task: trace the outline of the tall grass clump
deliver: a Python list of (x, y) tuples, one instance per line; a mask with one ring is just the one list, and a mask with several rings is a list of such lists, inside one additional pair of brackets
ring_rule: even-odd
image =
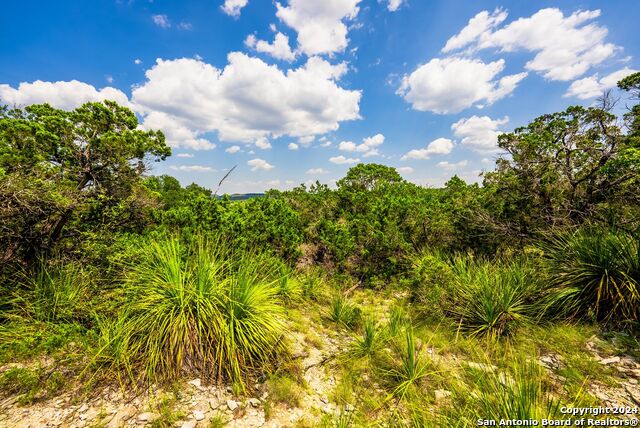
[(10, 303), (12, 307), (11, 314), (20, 318), (35, 321), (50, 323), (65, 323), (86, 321), (89, 316), (90, 292), (90, 286), (89, 275), (79, 266), (72, 264), (50, 266), (42, 262), (37, 268), (35, 274), (27, 276), (24, 285), (25, 289), (16, 293)]
[(109, 360), (108, 352), (116, 352), (113, 359), (126, 369), (132, 379), (152, 382), (173, 379), (187, 373), (195, 373), (204, 379), (213, 380), (229, 379), (244, 385), (244, 380), (256, 370), (260, 370), (285, 351), (281, 340), (283, 327), (282, 310), (277, 287), (273, 281), (263, 281), (262, 257), (254, 255), (231, 254), (220, 242), (199, 240), (187, 248), (176, 237), (162, 237), (145, 242), (139, 260), (127, 267), (125, 286), (126, 301), (120, 320), (110, 326), (114, 330), (104, 334), (106, 340), (98, 356), (99, 360)]
[(329, 318), (334, 322), (349, 328), (355, 327), (359, 323), (361, 315), (361, 310), (353, 303), (339, 292), (332, 299), (329, 305)]
[[(443, 411), (441, 422), (446, 426), (470, 427), (477, 426), (478, 419), (509, 420), (520, 420), (563, 419), (567, 417), (560, 412), (561, 405), (559, 401), (553, 397), (550, 388), (544, 380), (548, 375), (538, 363), (536, 358), (527, 358), (523, 356), (516, 356), (510, 371), (501, 371), (497, 370), (489, 371), (468, 367), (464, 382), (459, 383), (454, 389), (455, 406)], [(580, 397), (574, 397), (576, 401)]]
[(508, 261), (491, 263), (486, 261), (457, 257), (453, 263), (453, 268), (457, 293), (451, 312), (460, 330), (465, 331), (474, 336), (483, 336), (491, 338), (497, 338), (511, 334), (520, 325), (531, 322), (538, 316), (539, 310), (537, 302), (540, 294), (540, 284), (526, 261)]
[(415, 336), (412, 329), (405, 330), (404, 344), (398, 346), (397, 353), (399, 358), (393, 362), (391, 367), (383, 370), (384, 377), (389, 381), (393, 388), (390, 398), (393, 397), (403, 399), (414, 392), (419, 386), (421, 381), (426, 377), (436, 372), (429, 370), (429, 364), (423, 357), (420, 351), (416, 346)]
[(629, 321), (637, 321), (640, 304), (640, 246), (638, 238), (623, 233), (597, 229), (595, 230), (582, 230), (572, 233), (557, 234), (541, 245), (544, 255), (544, 264), (550, 286), (549, 305), (552, 314), (574, 317), (588, 317), (601, 321), (609, 321), (621, 323)]
[(380, 351), (386, 339), (385, 333), (373, 319), (369, 318), (363, 323), (361, 334), (354, 337), (348, 350), (348, 355), (353, 358), (360, 359), (372, 358)]

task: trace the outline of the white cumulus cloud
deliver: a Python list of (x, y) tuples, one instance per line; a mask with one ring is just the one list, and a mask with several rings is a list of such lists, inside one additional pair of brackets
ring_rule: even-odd
[(437, 166), (444, 169), (452, 171), (453, 170), (458, 170), (463, 168), (467, 166), (468, 165), (468, 161), (467, 160), (463, 160), (458, 162), (453, 163), (446, 161), (444, 161), (438, 162)]
[(239, 152), (241, 149), (241, 147), (237, 145), (232, 145), (234, 146), (231, 146), (226, 149), (225, 148), (225, 152), (232, 154)]
[(322, 168), (311, 168), (306, 171), (307, 174), (312, 175), (319, 175), (326, 174), (330, 171), (328, 171)]
[[(196, 59), (184, 58), (173, 60), (158, 60), (152, 68), (146, 71), (146, 82), (134, 88), (132, 94), (132, 101), (143, 118), (143, 125), (148, 128), (171, 129), (171, 134), (167, 133), (174, 145), (202, 147), (202, 135), (208, 132), (217, 131), (219, 140), (228, 141), (254, 142), (260, 138), (285, 136), (300, 137), (321, 134), (338, 129), (340, 122), (359, 119), (360, 91), (342, 89), (337, 82), (346, 71), (345, 64), (333, 65), (318, 57), (309, 58), (303, 66), (285, 71), (242, 53), (233, 52), (228, 55), (228, 63), (223, 70)], [(177, 137), (185, 139), (182, 143)]]
[(225, 0), (221, 7), (222, 11), (228, 15), (236, 17), (240, 15), (242, 9), (248, 4), (248, 0)]
[(411, 167), (406, 166), (404, 167), (399, 167), (395, 169), (400, 173), (409, 174), (410, 174), (414, 172), (414, 169)]
[(299, 146), (298, 144), (292, 142), (288, 144), (288, 149), (291, 150), (298, 150)]
[(404, 0), (388, 0), (387, 3), (387, 9), (392, 12), (393, 12), (397, 11), (404, 2)]
[(171, 25), (169, 18), (168, 19), (167, 15), (160, 14), (156, 15), (152, 16), (153, 23), (162, 28), (169, 28)]
[(193, 154), (189, 153), (179, 153), (175, 155), (177, 156), (175, 157), (182, 158), (193, 158), (194, 156)]
[(99, 90), (93, 86), (76, 80), (68, 81), (46, 82), (38, 80), (31, 83), (21, 82), (16, 89), (6, 84), (0, 84), (0, 101), (5, 104), (20, 106), (25, 106), (33, 104), (48, 103), (57, 108), (68, 110), (74, 109), (87, 102), (94, 102), (106, 100), (117, 101), (120, 105), (129, 106), (129, 101), (126, 95), (118, 89), (111, 87), (106, 87)]
[(538, 11), (531, 16), (520, 18), (500, 28), (495, 28), (506, 19), (506, 12), (499, 9), (490, 14), (485, 10), (477, 14), (462, 31), (448, 40), (443, 50), (447, 52), (469, 46), (472, 50), (493, 48), (501, 52), (512, 52), (525, 51), (533, 53), (534, 57), (525, 64), (526, 69), (540, 73), (547, 79), (564, 81), (574, 79), (584, 74), (592, 67), (601, 63), (612, 56), (619, 48), (613, 44), (605, 41), (608, 32), (607, 28), (592, 22), (600, 16), (600, 10), (579, 10), (566, 17), (559, 8), (546, 8)]
[(411, 103), (413, 108), (420, 111), (429, 111), (440, 114), (457, 113), (469, 107), (483, 103), (490, 104), (510, 94), (528, 73), (520, 73), (497, 78), (505, 66), (504, 60), (500, 59), (489, 63), (485, 63), (477, 59), (451, 57), (442, 59), (436, 58), (419, 67), (409, 75), (405, 75), (398, 92), (407, 102)]
[(275, 167), (266, 161), (262, 159), (258, 158), (248, 160), (247, 165), (251, 167), (251, 171), (263, 170), (267, 171), (272, 169)]
[(277, 11), (276, 16), (288, 26), (294, 29), (297, 33), (298, 50), (309, 56), (323, 54), (331, 54), (344, 51), (348, 44), (348, 29), (343, 21), (355, 19), (359, 11), (358, 4), (361, 0), (329, 0), (325, 1), (289, 0), (287, 7), (278, 2), (276, 3)]
[(267, 138), (263, 137), (259, 138), (255, 141), (255, 143), (256, 147), (262, 150), (272, 149), (272, 146)]
[(378, 147), (384, 143), (385, 138), (383, 134), (379, 133), (375, 135), (370, 137), (364, 138), (362, 144), (356, 144), (350, 141), (343, 141), (339, 144), (338, 148), (342, 151), (362, 153), (364, 157), (368, 157), (376, 155), (379, 155)]
[(594, 98), (602, 95), (604, 91), (616, 87), (618, 81), (631, 74), (638, 71), (626, 67), (600, 78), (597, 74), (581, 79), (574, 81), (570, 86), (564, 96), (565, 97), (575, 97), (581, 99), (585, 99)]
[(335, 156), (330, 158), (329, 160), (331, 163), (338, 164), (354, 164), (360, 162), (360, 158), (347, 158), (342, 155), (338, 155), (340, 156)]
[(411, 150), (404, 155), (401, 159), (403, 160), (414, 159), (422, 160), (429, 159), (433, 155), (444, 155), (449, 154), (453, 150), (454, 144), (452, 140), (445, 138), (439, 138), (429, 143), (426, 148), (422, 149), (415, 149)]
[(499, 131), (498, 128), (509, 121), (508, 117), (494, 120), (487, 116), (480, 117), (475, 115), (471, 117), (461, 119), (451, 126), (454, 135), (461, 139), (460, 143), (465, 146), (477, 152), (495, 152), (500, 150), (497, 144), (498, 136), (505, 131)]
[(273, 43), (262, 40), (257, 40), (254, 35), (249, 35), (245, 41), (245, 45), (259, 52), (268, 54), (277, 59), (290, 62), (294, 60), (296, 56), (294, 52), (291, 49), (289, 43), (289, 38), (285, 35), (279, 32), (275, 35)]

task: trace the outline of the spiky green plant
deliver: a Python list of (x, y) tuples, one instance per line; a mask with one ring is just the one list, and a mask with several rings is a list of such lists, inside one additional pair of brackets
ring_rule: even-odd
[(329, 310), (329, 318), (334, 322), (342, 325), (346, 327), (354, 327), (359, 322), (360, 316), (360, 309), (339, 292), (333, 298), (330, 303)]
[(291, 270), (283, 266), (280, 270), (280, 274), (277, 282), (279, 295), (284, 301), (290, 303), (299, 300), (303, 294), (303, 287), (301, 282), (296, 278)]
[(389, 381), (393, 388), (389, 398), (396, 397), (399, 399), (403, 399), (414, 392), (424, 378), (436, 372), (434, 371), (429, 371), (429, 365), (425, 359), (421, 355), (420, 350), (416, 347), (414, 331), (408, 328), (405, 332), (405, 342), (403, 347), (399, 347), (399, 362), (394, 362), (390, 368), (383, 369), (383, 374)]
[(391, 307), (389, 314), (389, 318), (387, 326), (387, 329), (389, 336), (394, 337), (398, 336), (405, 329), (412, 323), (404, 307), (397, 305)]
[[(245, 376), (263, 368), (266, 363), (284, 350), (281, 338), (283, 325), (281, 317), (282, 311), (277, 288), (273, 282), (262, 281), (262, 257), (253, 255), (229, 254), (220, 242), (199, 240), (189, 248), (184, 248), (177, 237), (165, 237), (145, 242), (140, 259), (128, 269), (125, 286), (127, 301), (120, 320), (113, 326), (115, 331), (106, 335), (106, 343), (99, 352), (96, 361), (112, 353), (116, 354), (114, 360), (120, 362), (135, 379), (153, 381), (177, 378), (186, 372), (196, 372), (204, 379), (230, 379), (244, 385)], [(127, 360), (123, 362), (118, 360), (124, 356)]]
[(534, 321), (539, 311), (536, 302), (540, 294), (540, 285), (530, 268), (522, 261), (490, 263), (482, 260), (476, 261), (458, 257), (454, 262), (453, 268), (456, 278), (456, 286), (457, 290), (456, 303), (452, 308), (451, 312), (460, 329), (474, 336), (484, 336), (496, 338), (510, 334), (520, 325)]
[(377, 323), (373, 319), (369, 318), (364, 323), (362, 327), (362, 333), (354, 337), (348, 349), (348, 355), (357, 359), (374, 357), (376, 353), (380, 351), (385, 341), (385, 336), (383, 331)]
[[(479, 419), (508, 420), (519, 420), (564, 419), (567, 415), (560, 414), (560, 402), (551, 395), (551, 391), (544, 381), (547, 376), (542, 367), (538, 364), (537, 359), (523, 356), (516, 356), (513, 360), (513, 365), (510, 371), (495, 370), (491, 371), (467, 368), (466, 381), (455, 385), (453, 392), (456, 405), (444, 411), (442, 415), (442, 423), (447, 426), (467, 427), (476, 426)], [(579, 402), (580, 397), (572, 397), (575, 405)], [(470, 394), (470, 389), (475, 392)]]
[(33, 276), (26, 276), (26, 293), (15, 294), (11, 302), (13, 315), (38, 321), (56, 323), (78, 321), (84, 321), (89, 315), (89, 303), (90, 297), (89, 278), (86, 272), (80, 267), (74, 264), (51, 266), (41, 262)]
[(550, 313), (574, 317), (591, 316), (598, 320), (621, 322), (638, 320), (640, 304), (640, 244), (638, 239), (626, 234), (599, 229), (593, 229), (567, 233), (557, 234), (541, 245), (544, 255), (544, 263), (551, 287), (548, 300)]

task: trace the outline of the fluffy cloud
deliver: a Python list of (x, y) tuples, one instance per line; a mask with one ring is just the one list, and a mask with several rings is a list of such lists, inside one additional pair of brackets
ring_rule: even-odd
[(311, 168), (306, 171), (307, 174), (312, 175), (317, 175), (326, 174), (330, 171), (328, 171), (322, 168)]
[(610, 43), (606, 43), (607, 29), (591, 22), (600, 15), (600, 10), (578, 11), (565, 17), (561, 10), (547, 7), (526, 18), (520, 18), (501, 28), (495, 29), (506, 17), (506, 13), (497, 9), (493, 14), (483, 11), (476, 15), (460, 33), (450, 39), (443, 50), (450, 51), (466, 47), (473, 49), (493, 48), (503, 52), (529, 51), (536, 55), (525, 64), (527, 69), (541, 74), (547, 79), (564, 81), (574, 79), (582, 75), (592, 67), (603, 62), (614, 54), (618, 48)]
[(440, 114), (457, 113), (475, 104), (482, 103), (490, 104), (510, 94), (528, 73), (522, 73), (504, 76), (498, 80), (497, 75), (501, 73), (505, 65), (503, 59), (485, 64), (482, 60), (451, 57), (442, 59), (435, 58), (404, 77), (398, 93), (417, 110), (424, 111), (429, 111)]
[(396, 168), (397, 171), (401, 173), (408, 174), (410, 174), (414, 172), (414, 169), (411, 167), (406, 166), (404, 167), (400, 167)]
[(407, 153), (400, 159), (404, 160), (411, 159), (417, 159), (422, 160), (429, 159), (433, 155), (442, 155), (449, 154), (452, 150), (454, 146), (453, 142), (449, 139), (445, 138), (438, 138), (428, 144), (426, 148), (422, 149), (417, 149), (411, 150)]
[(299, 146), (298, 144), (292, 142), (288, 144), (288, 149), (291, 150), (298, 150)]
[(241, 149), (241, 147), (237, 145), (232, 145), (234, 146), (228, 147), (229, 148), (225, 149), (225, 152), (232, 154), (239, 152)]
[(225, 0), (223, 5), (221, 6), (222, 11), (228, 15), (236, 17), (240, 16), (241, 9), (245, 7), (248, 3), (248, 0)]
[(332, 157), (328, 160), (332, 163), (337, 164), (354, 164), (360, 162), (360, 158), (346, 158), (345, 156), (341, 155), (339, 156)]
[(87, 102), (93, 102), (107, 100), (112, 100), (117, 102), (122, 105), (129, 106), (129, 101), (126, 95), (121, 91), (112, 87), (107, 87), (97, 90), (94, 86), (75, 80), (70, 81), (44, 82), (39, 80), (32, 83), (28, 83), (24, 82), (19, 84), (18, 88), (14, 88), (6, 84), (0, 84), (0, 102), (10, 105), (23, 106), (33, 104), (44, 103), (48, 103), (57, 108), (68, 110), (73, 109)]
[(182, 158), (193, 158), (194, 156), (193, 154), (189, 153), (179, 153), (175, 155), (177, 156), (175, 157)]
[[(344, 64), (333, 65), (318, 57), (311, 58), (301, 67), (284, 72), (275, 66), (238, 52), (233, 52), (228, 55), (229, 64), (221, 70), (199, 60), (187, 58), (166, 61), (159, 59), (153, 67), (146, 71), (147, 82), (133, 89), (132, 101), (143, 118), (143, 123), (146, 128), (172, 129), (172, 145), (201, 146), (202, 135), (216, 130), (221, 141), (240, 141), (249, 143), (265, 137), (277, 137), (282, 136), (301, 137), (324, 133), (338, 129), (340, 122), (359, 118), (360, 91), (343, 89), (336, 83), (347, 70)], [(178, 140), (178, 136), (185, 138), (184, 143)]]
[(404, 2), (404, 0), (388, 0), (387, 5), (387, 9), (392, 12), (393, 12), (397, 11)]
[(258, 139), (255, 142), (256, 147), (262, 150), (272, 149), (272, 146), (266, 137), (262, 137)]
[(140, 65), (142, 62), (143, 61), (138, 58), (137, 57), (134, 61), (134, 62), (136, 65)]
[(497, 8), (491, 15), (488, 11), (482, 11), (469, 20), (467, 26), (463, 28), (460, 33), (452, 37), (447, 41), (445, 46), (441, 51), (445, 53), (464, 47), (475, 41), (490, 32), (507, 18), (507, 13)]
[(438, 162), (437, 166), (444, 169), (451, 171), (461, 169), (467, 166), (469, 161), (465, 160), (460, 161), (455, 163), (451, 163), (447, 161), (444, 161)]
[(268, 54), (277, 59), (292, 62), (295, 58), (295, 54), (291, 49), (289, 43), (289, 38), (285, 35), (279, 32), (275, 36), (273, 43), (262, 40), (257, 40), (254, 35), (249, 35), (245, 41), (245, 45), (259, 52)]
[(259, 158), (254, 158), (256, 159), (248, 160), (247, 165), (251, 167), (251, 171), (263, 170), (267, 171), (272, 169), (275, 167), (264, 160)]
[(181, 165), (177, 166), (173, 165), (169, 168), (175, 171), (190, 172), (211, 172), (215, 170), (211, 168), (212, 167), (197, 165)]
[(344, 51), (348, 44), (348, 29), (343, 20), (351, 20), (355, 18), (359, 10), (358, 6), (359, 0), (329, 0), (325, 1), (289, 0), (288, 6), (284, 6), (278, 2), (276, 4), (277, 10), (276, 14), (280, 20), (297, 32), (298, 50), (308, 55), (331, 54)]
[(315, 140), (315, 136), (305, 136), (298, 138), (298, 144), (302, 145), (303, 147), (307, 147)]
[(585, 99), (594, 98), (602, 95), (604, 91), (616, 87), (618, 81), (631, 74), (637, 71), (626, 67), (625, 68), (609, 74), (601, 78), (596, 74), (573, 82), (564, 95), (566, 97), (576, 97), (580, 99)]
[(172, 25), (171, 24), (167, 15), (153, 15), (152, 17), (153, 23), (162, 28), (168, 28)]
[(344, 141), (340, 143), (338, 148), (342, 151), (362, 153), (364, 157), (374, 156), (379, 154), (378, 147), (384, 143), (385, 138), (383, 134), (377, 134), (371, 137), (364, 138), (362, 143), (358, 145), (350, 141)]
[(497, 144), (498, 135), (504, 132), (497, 129), (501, 126), (509, 122), (509, 117), (493, 120), (487, 116), (477, 117), (479, 116), (474, 116), (461, 119), (452, 125), (451, 128), (455, 136), (461, 139), (461, 144), (477, 152), (494, 152), (500, 150)]

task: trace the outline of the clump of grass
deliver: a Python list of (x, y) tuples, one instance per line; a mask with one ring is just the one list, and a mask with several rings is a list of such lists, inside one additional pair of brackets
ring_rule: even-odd
[(280, 275), (277, 282), (279, 296), (286, 302), (289, 303), (297, 301), (303, 296), (303, 287), (301, 282), (297, 279), (289, 269), (283, 267), (280, 272)]
[(26, 277), (26, 291), (16, 295), (10, 304), (14, 309), (10, 311), (15, 316), (28, 320), (51, 323), (66, 323), (79, 321), (84, 322), (89, 316), (89, 306), (90, 296), (89, 275), (80, 267), (74, 264), (51, 266), (41, 262), (37, 267), (34, 275)]
[(329, 311), (329, 318), (334, 322), (342, 325), (348, 328), (352, 328), (356, 326), (360, 320), (361, 314), (361, 310), (354, 304), (341, 294), (336, 294), (330, 302)]
[(295, 380), (287, 376), (272, 375), (267, 381), (267, 385), (269, 392), (269, 398), (271, 402), (284, 404), (290, 408), (299, 407), (302, 403), (303, 389)]
[(364, 323), (362, 327), (362, 333), (354, 337), (348, 350), (348, 355), (353, 358), (360, 359), (366, 358), (371, 359), (380, 351), (385, 341), (384, 331), (380, 327), (373, 319), (369, 318)]
[(405, 331), (405, 340), (404, 347), (400, 346), (398, 350), (399, 356), (398, 361), (394, 361), (391, 367), (383, 370), (383, 374), (388, 380), (393, 389), (390, 397), (396, 397), (399, 399), (403, 399), (414, 393), (419, 387), (421, 381), (426, 377), (436, 372), (429, 370), (429, 365), (416, 346), (415, 336), (412, 328)]
[(195, 372), (204, 379), (227, 379), (244, 384), (244, 379), (251, 374), (262, 370), (280, 355), (284, 356), (285, 349), (281, 339), (283, 327), (282, 314), (283, 310), (275, 283), (262, 281), (264, 259), (255, 255), (229, 254), (221, 243), (200, 241), (190, 248), (184, 248), (178, 238), (166, 237), (146, 242), (137, 263), (129, 267), (125, 286), (127, 302), (120, 318), (103, 333), (103, 345), (96, 357), (96, 361), (111, 362), (111, 367), (125, 369), (132, 379), (151, 382), (174, 379), (188, 372)]
[(497, 338), (511, 334), (519, 326), (534, 321), (540, 310), (536, 303), (540, 296), (540, 284), (524, 261), (519, 261), (496, 263), (491, 263), (484, 261), (475, 261), (459, 257), (454, 260), (453, 268), (456, 278), (457, 295), (451, 312), (460, 329), (467, 332), (473, 336), (484, 336), (492, 338)]
[(387, 331), (390, 337), (394, 337), (398, 336), (404, 330), (411, 325), (411, 321), (404, 307), (397, 305), (391, 307), (387, 327)]
[(496, 370), (492, 371), (479, 370), (471, 368), (467, 370), (467, 383), (463, 382), (456, 385), (454, 391), (455, 405), (442, 413), (442, 423), (449, 426), (476, 426), (479, 419), (507, 420), (516, 419), (521, 420), (562, 419), (566, 416), (560, 413), (560, 402), (551, 396), (549, 388), (544, 382), (546, 374), (535, 358), (527, 358), (520, 356), (516, 356), (510, 372)]
[(18, 395), (20, 404), (28, 404), (34, 401), (36, 396), (40, 393), (42, 389), (40, 381), (40, 374), (37, 370), (33, 370), (28, 368), (13, 368), (4, 372), (0, 377), (0, 390), (5, 394)]
[(544, 263), (551, 287), (550, 291), (549, 308), (551, 314), (573, 317), (590, 317), (600, 321), (609, 321), (618, 322), (637, 321), (640, 309), (640, 244), (637, 238), (621, 233), (604, 230), (580, 230), (573, 233), (557, 234), (541, 245), (544, 255)]

